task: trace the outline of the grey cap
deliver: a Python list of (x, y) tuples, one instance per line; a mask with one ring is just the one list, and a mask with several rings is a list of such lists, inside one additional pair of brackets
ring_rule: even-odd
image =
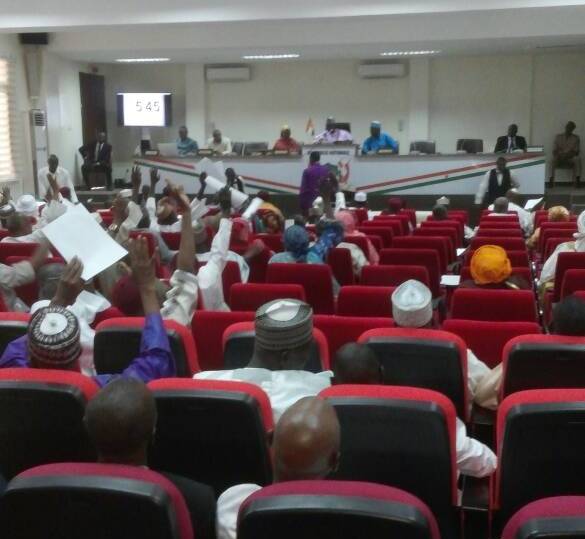
[(255, 320), (256, 341), (261, 348), (268, 350), (280, 351), (300, 347), (310, 342), (313, 337), (313, 311), (310, 305), (301, 301), (293, 299), (278, 299), (265, 304), (257, 310)]

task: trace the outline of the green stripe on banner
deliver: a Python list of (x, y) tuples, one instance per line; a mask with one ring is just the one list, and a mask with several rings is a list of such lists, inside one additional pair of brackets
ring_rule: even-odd
[[(385, 194), (408, 189), (413, 189), (421, 187), (451, 182), (464, 179), (467, 179), (480, 176), (485, 175), (486, 171), (480, 171), (473, 173), (450, 178), (443, 178), (426, 182), (410, 185), (391, 188), (378, 191), (368, 191), (372, 194)], [(544, 164), (544, 160), (534, 162), (516, 165), (509, 167), (511, 170)]]
[(190, 176), (195, 178), (199, 178), (199, 174), (194, 171), (179, 170), (172, 168), (164, 166), (158, 166), (152, 163), (147, 163), (139, 161), (135, 161), (136, 164), (147, 167), (151, 168), (155, 168), (160, 171), (165, 171)]

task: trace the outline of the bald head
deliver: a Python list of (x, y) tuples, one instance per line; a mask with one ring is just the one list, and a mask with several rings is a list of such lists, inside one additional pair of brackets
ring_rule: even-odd
[(382, 384), (382, 371), (381, 366), (375, 354), (371, 348), (365, 344), (349, 343), (339, 349), (336, 354), (333, 368), (334, 374), (334, 384)]
[(87, 407), (84, 420), (89, 436), (97, 450), (100, 462), (136, 465), (145, 465), (148, 445), (153, 435), (156, 422), (156, 408), (154, 398), (144, 383), (135, 379), (124, 379), (120, 378), (109, 383), (89, 403)]
[(340, 439), (340, 428), (336, 413), (330, 403), (316, 397), (308, 397), (300, 400), (292, 406), (282, 415), (275, 428), (273, 445), (275, 482), (294, 480), (303, 480), (324, 478), (337, 467), (339, 457)]
[(497, 213), (504, 214), (508, 212), (509, 201), (507, 198), (503, 197), (498, 197), (494, 202), (494, 212)]

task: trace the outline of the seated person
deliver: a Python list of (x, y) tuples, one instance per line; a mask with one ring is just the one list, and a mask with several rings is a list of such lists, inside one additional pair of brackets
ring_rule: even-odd
[(546, 290), (553, 290), (558, 256), (561, 252), (585, 252), (585, 210), (579, 216), (577, 220), (577, 225), (578, 231), (574, 235), (574, 241), (561, 243), (550, 256), (543, 265), (539, 281), (539, 287), (541, 291)]
[(399, 214), (406, 206), (406, 201), (400, 197), (389, 197), (387, 200), (387, 208), (382, 211), (382, 214), (387, 215), (392, 215)]
[(557, 134), (554, 141), (553, 154), (553, 158), (551, 168), (550, 187), (554, 187), (555, 174), (557, 168), (566, 168), (572, 170), (573, 174), (573, 180), (576, 187), (580, 187), (581, 166), (580, 149), (580, 138), (574, 132), (577, 126), (572, 120), (566, 124), (564, 133)]
[(272, 263), (296, 263), (325, 264), (326, 258), (329, 250), (337, 245), (341, 240), (343, 236), (343, 232), (340, 223), (327, 221), (323, 228), (320, 236), (313, 246), (310, 246), (310, 240), (309, 235), (305, 228), (297, 225), (293, 225), (286, 230), (283, 236), (284, 252), (274, 254), (269, 262)]
[(238, 369), (218, 371), (206, 371), (194, 375), (194, 379), (233, 380), (251, 383), (260, 386), (268, 395), (272, 406), (275, 422), (293, 404), (303, 397), (316, 395), (322, 390), (330, 386), (330, 371), (314, 373), (304, 370), (310, 358), (313, 342), (313, 311), (309, 305), (301, 301), (290, 299), (283, 299), (270, 302), (257, 309), (255, 320), (255, 337), (253, 357), (247, 367)]
[(261, 233), (274, 234), (281, 234), (284, 230), (285, 219), (280, 209), (270, 202), (268, 198), (264, 198), (269, 194), (265, 193), (262, 197), (262, 192), (258, 193), (259, 198), (263, 198), (264, 201), (258, 210), (255, 217), (256, 223), (256, 230)]
[[(576, 296), (569, 296), (557, 304), (553, 311), (553, 322), (551, 328), (551, 333), (555, 335), (564, 336), (585, 337), (585, 302)], [(476, 404), (485, 408), (492, 410), (496, 410), (500, 401), (500, 390), (503, 377), (503, 363), (500, 363), (487, 374), (478, 384), (475, 399)]]
[[(351, 211), (341, 210), (335, 213), (336, 220), (340, 222), (344, 229), (344, 238), (355, 236), (367, 237), (364, 233), (357, 230), (356, 225), (356, 220), (354, 215)], [(366, 255), (370, 264), (375, 265), (379, 264), (379, 254), (369, 239), (370, 238), (366, 238), (368, 247)], [(337, 246), (340, 247), (348, 245), (345, 241)], [(357, 275), (361, 274), (361, 267), (358, 274)], [(351, 258), (355, 260), (353, 254)]]
[[(359, 278), (361, 275), (362, 270), (364, 266), (369, 265), (369, 262), (361, 248), (353, 243), (342, 241), (337, 244), (336, 248), (341, 248), (349, 250), (351, 256), (353, 272), (355, 276)], [(353, 222), (353, 217), (348, 211), (340, 211), (335, 213), (337, 218), (341, 213), (341, 218), (346, 220), (346, 222)], [(320, 221), (316, 226), (317, 239), (320, 236), (326, 221)], [(337, 219), (343, 227), (344, 224), (341, 220)], [(344, 238), (347, 237), (344, 227)], [(346, 216), (349, 214), (349, 218)]]
[(222, 136), (222, 133), (219, 129), (215, 129), (212, 134), (212, 136), (207, 142), (207, 148), (213, 150), (217, 154), (224, 155), (228, 155), (232, 153), (232, 145), (230, 139), (226, 137)]
[(353, 138), (350, 132), (346, 130), (337, 128), (335, 119), (333, 117), (329, 117), (326, 121), (325, 131), (314, 137), (314, 143), (318, 144), (321, 143), (329, 144), (342, 143), (349, 143), (353, 142)]
[(291, 130), (288, 125), (284, 125), (281, 130), (280, 137), (275, 143), (273, 149), (275, 151), (284, 151), (288, 152), (292, 154), (300, 153), (301, 148), (299, 143), (295, 139), (291, 137)]
[[(344, 346), (338, 350), (334, 364), (336, 384), (340, 379), (347, 384), (383, 384), (382, 368), (375, 354), (366, 352), (367, 345), (351, 343)], [(497, 457), (490, 448), (478, 441), (467, 436), (465, 424), (457, 417), (456, 422), (456, 460), (459, 473), (474, 477), (485, 477), (490, 475), (497, 469)]]
[[(84, 421), (89, 437), (97, 451), (99, 462), (105, 464), (115, 464), (148, 468), (148, 451), (155, 434), (157, 418), (156, 404), (152, 394), (142, 381), (122, 378), (113, 381), (104, 388), (88, 403), (85, 413)], [(184, 498), (190, 515), (195, 538), (215, 539), (215, 524), (216, 504), (212, 488), (187, 478), (164, 472), (158, 472), (175, 485)]]
[(199, 148), (197, 142), (188, 136), (188, 130), (186, 126), (181, 126), (178, 133), (179, 137), (176, 142), (177, 146), (177, 152), (179, 156), (186, 156), (197, 152)]
[[(274, 483), (299, 480), (324, 479), (337, 468), (340, 455), (340, 426), (335, 410), (327, 401), (314, 397), (308, 397), (300, 400), (290, 407), (282, 416), (276, 425), (272, 444), (273, 452)], [(241, 484), (228, 489), (218, 498), (216, 531), (218, 539), (235, 539), (237, 535), (237, 520), (240, 506), (253, 493), (261, 489), (260, 485), (250, 484)]]
[(370, 129), (371, 136), (364, 141), (361, 150), (363, 155), (374, 154), (378, 153), (381, 150), (392, 150), (394, 153), (398, 153), (399, 147), (397, 142), (389, 135), (381, 131), (381, 122), (377, 121), (373, 121), (371, 124)]
[[(81, 278), (83, 265), (74, 258), (69, 264), (70, 268), (75, 264), (76, 269), (63, 284), (49, 306), (40, 309), (33, 314), (29, 322), (27, 334), (9, 343), (0, 359), (0, 368), (36, 368), (80, 371), (79, 359), (81, 355), (80, 328), (78, 319), (66, 306), (73, 304), (83, 285)], [(134, 279), (140, 291), (145, 318), (139, 354), (121, 374), (105, 374), (94, 376), (94, 380), (101, 388), (117, 377), (138, 379), (146, 382), (160, 378), (172, 377), (176, 375), (175, 362), (164, 325), (155, 291), (156, 280), (153, 260), (149, 257), (146, 241), (142, 238), (130, 242), (130, 256)]]
[(367, 193), (363, 191), (357, 191), (354, 196), (352, 207), (359, 208), (363, 208), (368, 209), (367, 198)]
[(77, 203), (78, 201), (74, 186), (69, 173), (65, 168), (59, 166), (59, 159), (56, 155), (52, 154), (48, 157), (47, 166), (40, 169), (37, 175), (38, 181), (39, 195), (44, 198), (48, 191), (52, 190), (51, 182), (55, 180), (58, 190), (67, 188), (69, 193), (69, 198), (73, 203)]
[(532, 290), (531, 284), (527, 282), (521, 277), (512, 274), (512, 270), (511, 263), (506, 252), (502, 247), (495, 245), (483, 245), (474, 252), (470, 262), (471, 279), (461, 282), (459, 288), (505, 289), (520, 290)]
[(518, 150), (527, 151), (527, 144), (524, 137), (518, 135), (518, 126), (515, 124), (511, 124), (508, 128), (507, 135), (498, 137), (494, 151), (494, 153), (510, 153)]
[[(570, 218), (570, 213), (568, 209), (561, 205), (549, 208), (547, 217), (548, 222), (569, 222)], [(538, 246), (540, 239), (541, 228), (539, 226), (527, 241), (527, 247), (530, 249), (534, 249)]]
[(532, 232), (534, 221), (534, 214), (526, 210), (519, 204), (520, 198), (518, 191), (515, 189), (511, 189), (506, 193), (506, 197), (501, 197), (495, 200), (493, 205), (488, 206), (488, 210), (491, 210), (490, 216), (499, 215), (508, 215), (510, 211), (515, 213), (518, 215), (520, 224), (523, 231), (526, 236), (531, 234)]

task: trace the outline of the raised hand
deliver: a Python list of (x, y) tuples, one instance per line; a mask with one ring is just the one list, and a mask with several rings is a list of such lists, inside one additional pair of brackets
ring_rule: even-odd
[(81, 277), (83, 270), (83, 263), (75, 256), (67, 265), (59, 282), (56, 293), (51, 303), (65, 307), (73, 304), (83, 289), (84, 283)]
[(150, 180), (151, 190), (154, 195), (155, 192), (155, 188), (156, 184), (160, 181), (160, 175), (158, 169), (154, 167), (150, 169)]
[(173, 184), (167, 180), (167, 183), (170, 189), (170, 198), (176, 203), (178, 213), (183, 213), (190, 210), (190, 203), (189, 199), (185, 193), (183, 186), (178, 186)]
[(154, 292), (156, 284), (155, 263), (156, 252), (151, 256), (149, 256), (147, 239), (142, 236), (135, 239), (131, 239), (129, 243), (129, 249), (130, 263), (132, 271), (132, 276), (137, 286), (142, 290), (150, 291)]
[(140, 186), (142, 182), (142, 174), (141, 170), (139, 166), (134, 166), (132, 169), (131, 176), (131, 180), (132, 188), (134, 193), (138, 193)]
[(227, 186), (218, 191), (218, 199), (221, 210), (225, 212), (227, 211), (231, 211), (231, 193), (230, 188)]

